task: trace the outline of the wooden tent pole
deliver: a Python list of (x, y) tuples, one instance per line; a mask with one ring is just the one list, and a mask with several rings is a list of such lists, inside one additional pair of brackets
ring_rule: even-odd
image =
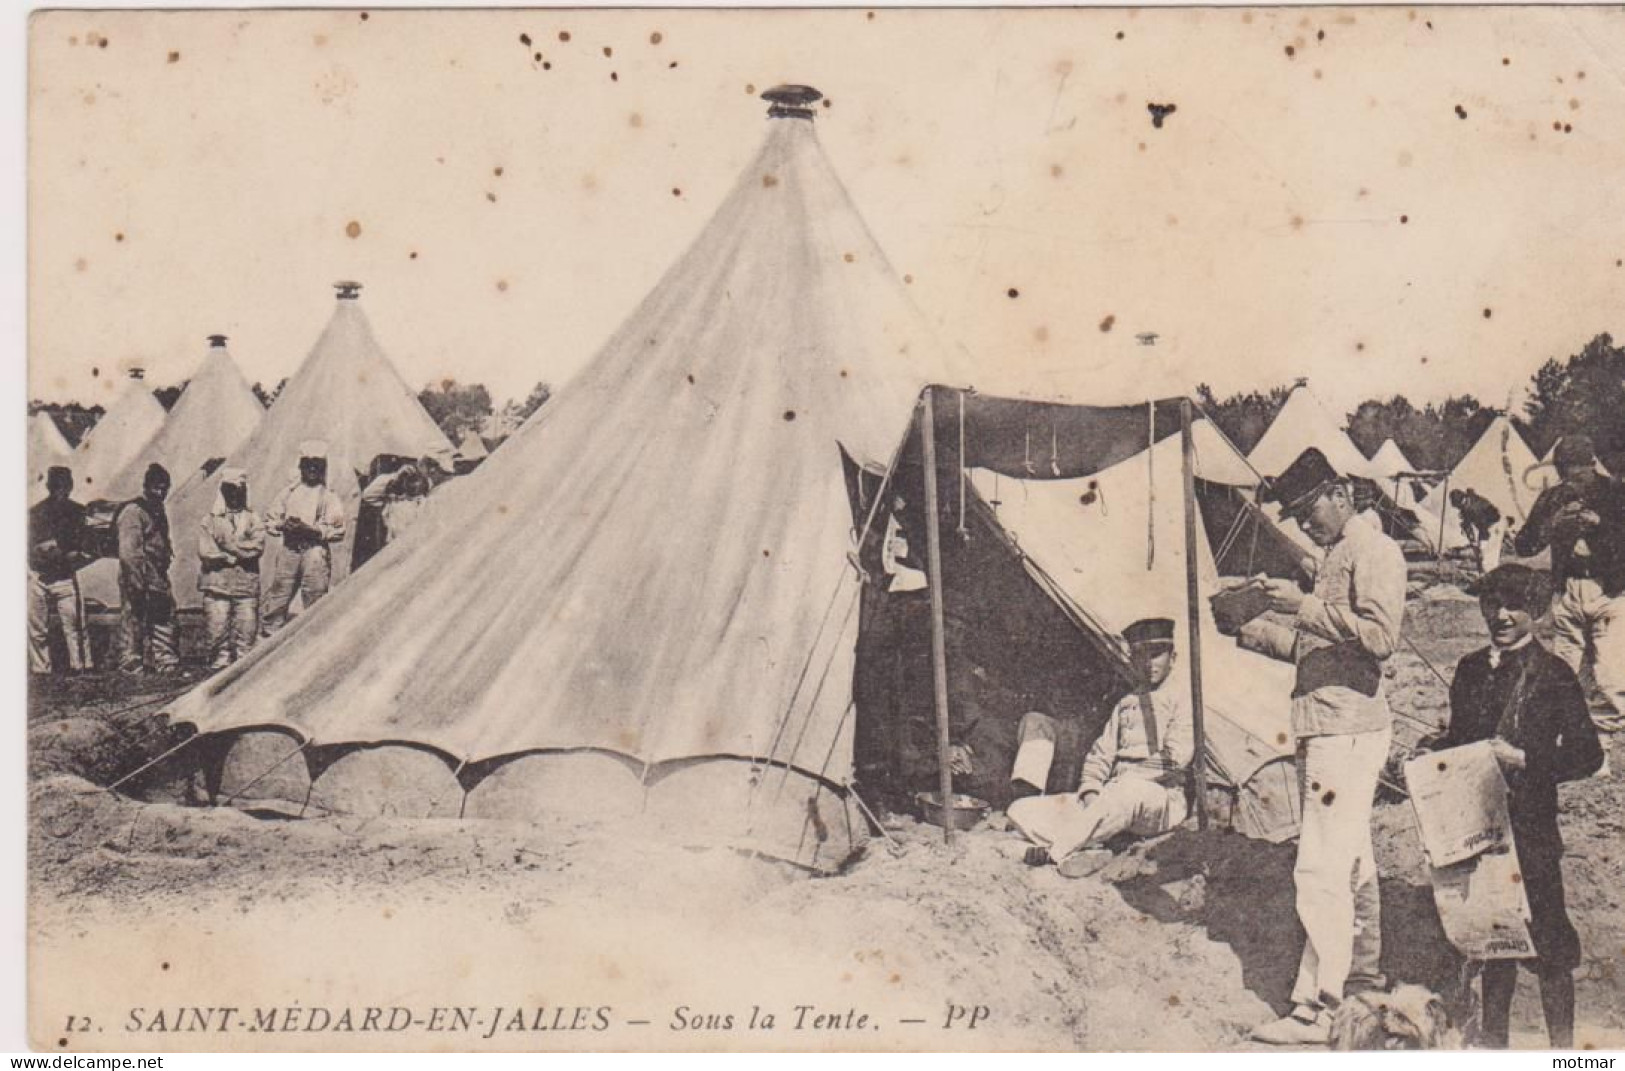
[(954, 842), (952, 774), (950, 767), (950, 730), (946, 668), (944, 600), (942, 578), (938, 476), (934, 421), (933, 388), (928, 387), (924, 392), (921, 430), (928, 574), (931, 615), (931, 646), (939, 773), (939, 789), (944, 817), (944, 839), (949, 845)]
[(1190, 681), (1194, 745), (1192, 763), (1195, 801), (1199, 829), (1206, 830), (1208, 826), (1206, 763), (1207, 753), (1205, 738), (1202, 676), (1200, 596), (1198, 584), (1197, 509), (1195, 494), (1194, 451), (1191, 401), (1187, 398), (1180, 402), (1184, 512), (1188, 631), (1191, 664)]
[(1436, 567), (1441, 573), (1445, 555), (1445, 549), (1446, 518), (1448, 515), (1450, 474), (1447, 470), (1444, 478), (1441, 493), (1440, 521), (1436, 559)]

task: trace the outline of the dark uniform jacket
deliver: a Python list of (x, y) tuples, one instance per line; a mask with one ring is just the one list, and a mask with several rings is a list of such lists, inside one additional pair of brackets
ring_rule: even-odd
[[(1514, 542), (1519, 557), (1531, 557), (1550, 545), (1554, 578), (1560, 585), (1569, 578), (1593, 578), (1610, 597), (1625, 592), (1625, 483), (1593, 471), (1542, 490)], [(1592, 525), (1557, 520), (1563, 506), (1577, 501), (1599, 516), (1599, 523)], [(1576, 544), (1583, 539), (1589, 555), (1577, 555)]]
[(1521, 648), (1503, 653), (1498, 667), (1491, 668), (1488, 648), (1473, 652), (1459, 661), (1450, 694), (1451, 710), (1448, 730), (1433, 746), (1443, 749), (1500, 737), (1525, 753), (1525, 767), (1506, 773), (1510, 790), (1509, 808), (1520, 867), (1532, 912), (1531, 935), (1542, 964), (1552, 967), (1573, 967), (1579, 963), (1579, 940), (1565, 910), (1560, 861), (1563, 847), (1558, 827), (1557, 784), (1591, 775), (1602, 766), (1603, 754), (1580, 684), (1568, 666), (1533, 640)]
[(29, 508), (29, 567), (45, 583), (59, 582), (73, 577), (77, 569), (92, 559), (86, 552), (85, 507), (69, 499), (60, 500), (48, 498)]

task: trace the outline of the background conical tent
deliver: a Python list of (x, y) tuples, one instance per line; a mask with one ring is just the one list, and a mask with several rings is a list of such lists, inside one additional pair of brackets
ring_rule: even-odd
[(1373, 478), (1389, 479), (1401, 473), (1417, 471), (1414, 466), (1394, 440), (1390, 438), (1385, 440), (1370, 460)]
[(477, 431), (471, 430), (464, 434), (457, 447), (456, 455), (459, 459), (468, 461), (481, 460), (487, 457), (489, 452)]
[(113, 498), (108, 491), (111, 481), (128, 466), (135, 463), (141, 450), (160, 431), (168, 416), (143, 379), (132, 377), (120, 386), (116, 397), (76, 450), (73, 465), (75, 476), (75, 497), (82, 501)]
[(199, 368), (187, 384), (158, 433), (137, 452), (135, 459), (110, 481), (102, 497), (131, 499), (141, 494), (144, 471), (150, 462), (162, 464), (170, 473), (175, 486), (180, 487), (209, 460), (223, 460), (247, 440), (266, 413), (226, 348), (224, 336), (211, 336), (220, 341), (210, 346)]
[(1371, 465), (1342, 429), (1341, 425), (1311, 392), (1306, 384), (1300, 382), (1291, 392), (1270, 426), (1248, 456), (1249, 462), (1265, 477), (1279, 476), (1304, 451), (1312, 447), (1321, 450), (1335, 470), (1344, 476), (1376, 476)]
[[(328, 443), (327, 484), (343, 499), (350, 522), (344, 543), (333, 548), (334, 582), (348, 575), (360, 481), (375, 457), (386, 454), (410, 458), (433, 456), (449, 468), (452, 447), (383, 352), (356, 298), (357, 284), (341, 284), (331, 319), (307, 357), (246, 441), (228, 457), (227, 465), (247, 471), (252, 509), (264, 511), (279, 492), (297, 480), (300, 443), (317, 438)], [(176, 532), (191, 532), (213, 505), (219, 480), (218, 472), (180, 484), (170, 500), (171, 527)], [(171, 573), (176, 595), (183, 605), (197, 604), (197, 558), (183, 546)], [(271, 539), (263, 569), (270, 570), (280, 549), (278, 539)]]
[(42, 409), (31, 416), (28, 423), (27, 460), (29, 479), (28, 502), (32, 503), (46, 497), (46, 477), (50, 467), (58, 465), (72, 466), (72, 449), (51, 414)]
[(1444, 480), (1435, 486), (1419, 506), (1419, 513), (1424, 514), (1420, 534), (1429, 545), (1438, 550), (1442, 528), (1444, 549), (1453, 549), (1466, 544), (1458, 512), (1448, 501), (1448, 492), (1470, 489), (1493, 503), (1514, 528), (1523, 523), (1539, 492), (1525, 483), (1525, 475), (1539, 463), (1521, 435), (1505, 416), (1497, 416)]
[[(851, 690), (858, 580), (847, 559), (855, 526), (840, 452), (883, 468), (909, 423), (919, 388), (952, 372), (827, 162), (808, 118), (773, 120), (761, 150), (701, 235), (583, 371), (471, 476), (446, 484), (410, 532), (278, 637), (173, 706), (172, 715), (208, 731), (279, 723), (316, 742), (408, 741), (469, 762), (544, 750), (593, 749), (630, 759), (650, 808), (686, 823), (720, 822), (714, 837), (825, 867), (843, 859), (855, 834), (831, 803), (850, 772)], [(752, 773), (752, 759), (779, 763), (765, 782)], [(469, 813), (480, 813), (479, 785), (469, 795)], [(691, 807), (686, 792), (709, 785)]]

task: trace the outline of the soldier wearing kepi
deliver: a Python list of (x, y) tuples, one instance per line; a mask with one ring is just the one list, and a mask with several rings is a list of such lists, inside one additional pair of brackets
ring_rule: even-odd
[(260, 562), (265, 542), (264, 528), (258, 516), (248, 509), (248, 489), (245, 471), (235, 468), (222, 469), (219, 497), (213, 510), (201, 520), (198, 541), (200, 562), (199, 589), (202, 594), (210, 667), (221, 669), (247, 654), (257, 638), (260, 589)]
[(175, 603), (169, 575), (173, 554), (169, 521), (164, 504), (171, 486), (171, 477), (163, 466), (153, 462), (145, 472), (142, 496), (120, 507), (115, 520), (118, 544), (120, 597), (122, 602), (120, 671), (131, 673), (141, 672), (172, 673), (180, 667), (175, 615)]
[[(1103, 843), (1123, 833), (1153, 836), (1174, 828), (1186, 818), (1185, 776), (1195, 748), (1189, 694), (1170, 679), (1175, 657), (1172, 619), (1154, 618), (1135, 622), (1123, 630), (1137, 681), (1135, 690), (1120, 700), (1085, 759), (1078, 791), (1022, 798), (1010, 804), (1006, 813), (1012, 825), (1036, 845), (1024, 857), (1031, 866), (1055, 861), (1062, 875), (1081, 878), (1096, 871), (1112, 858)], [(1018, 726), (1019, 745), (1012, 779), (1043, 789), (1055, 738), (1053, 719), (1042, 713), (1027, 713)]]
[(1550, 546), (1556, 591), (1551, 606), (1554, 630), (1551, 650), (1584, 680), (1587, 667), (1594, 685), (1590, 699), (1592, 717), (1599, 731), (1613, 735), (1625, 729), (1625, 483), (1597, 472), (1594, 446), (1586, 435), (1564, 436), (1553, 452), (1561, 482), (1541, 492), (1517, 538), (1516, 551), (1527, 558)]
[(262, 636), (268, 636), (287, 623), (289, 607), (295, 595), (300, 595), (307, 610), (329, 590), (332, 573), (331, 545), (342, 541), (346, 533), (343, 503), (327, 486), (327, 443), (310, 439), (300, 446), (299, 480), (279, 493), (265, 517), (265, 532), (281, 537), (283, 544), (261, 606)]
[[(1538, 974), (1548, 1035), (1553, 1048), (1573, 1047), (1575, 992), (1572, 970), (1581, 962), (1579, 937), (1566, 912), (1561, 867), (1563, 846), (1558, 827), (1557, 783), (1592, 775), (1604, 758), (1579, 682), (1568, 666), (1535, 641), (1531, 629), (1547, 602), (1542, 575), (1520, 565), (1504, 565), (1482, 578), (1475, 587), (1492, 644), (1464, 657), (1458, 664), (1450, 690), (1450, 718), (1446, 733), (1427, 746), (1447, 748), (1488, 740), (1510, 788), (1508, 806), (1521, 879), (1530, 907), (1530, 933), (1536, 955), (1524, 964)], [(1517, 960), (1485, 962), (1482, 973), (1483, 1032), (1486, 1044), (1505, 1049), (1509, 1040), (1509, 1014), (1516, 983)]]
[(83, 602), (77, 580), (77, 570), (94, 559), (88, 551), (84, 507), (71, 499), (73, 480), (70, 468), (52, 465), (47, 472), (48, 497), (29, 509), (29, 593), (28, 628), (30, 672), (43, 674), (51, 671), (48, 640), (51, 615), (59, 619), (67, 649), (67, 669), (76, 673), (89, 667), (89, 655), (85, 632)]
[(1271, 611), (1295, 618), (1291, 627), (1261, 616), (1240, 628), (1240, 645), (1297, 665), (1291, 711), (1303, 815), (1294, 874), (1297, 910), (1307, 937), (1287, 1016), (1254, 1030), (1254, 1039), (1275, 1044), (1327, 1043), (1331, 1015), (1352, 979), (1376, 982), (1380, 945), (1379, 899), (1370, 825), (1377, 781), (1389, 753), (1392, 717), (1384, 695), (1382, 664), (1398, 646), (1408, 575), (1399, 545), (1372, 525), (1353, 523), (1356, 511), (1350, 486), (1316, 449), (1309, 449), (1266, 486), (1264, 500), (1280, 503), (1283, 520), (1295, 521), (1326, 554), (1309, 595), (1288, 579), (1265, 581)]

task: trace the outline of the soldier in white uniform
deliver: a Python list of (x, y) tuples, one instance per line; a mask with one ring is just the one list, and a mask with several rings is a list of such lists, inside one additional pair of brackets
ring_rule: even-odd
[[(1010, 804), (1006, 814), (1013, 826), (1035, 844), (1024, 857), (1031, 866), (1055, 861), (1063, 875), (1080, 878), (1097, 870), (1112, 856), (1101, 844), (1122, 833), (1151, 837), (1176, 827), (1188, 815), (1184, 780), (1195, 749), (1189, 695), (1169, 680), (1175, 660), (1172, 619), (1156, 618), (1136, 622), (1124, 630), (1139, 686), (1119, 701), (1084, 762), (1078, 791), (1025, 797)], [(1020, 744), (1011, 780), (1043, 789), (1053, 751), (1054, 723), (1046, 714), (1028, 713), (1019, 727)]]
[(306, 610), (327, 593), (332, 580), (331, 544), (342, 542), (346, 533), (343, 501), (325, 484), (327, 472), (327, 444), (316, 439), (301, 443), (300, 480), (281, 491), (265, 514), (265, 532), (283, 540), (261, 607), (262, 636), (269, 636), (287, 623), (289, 606), (296, 593), (300, 595)]

